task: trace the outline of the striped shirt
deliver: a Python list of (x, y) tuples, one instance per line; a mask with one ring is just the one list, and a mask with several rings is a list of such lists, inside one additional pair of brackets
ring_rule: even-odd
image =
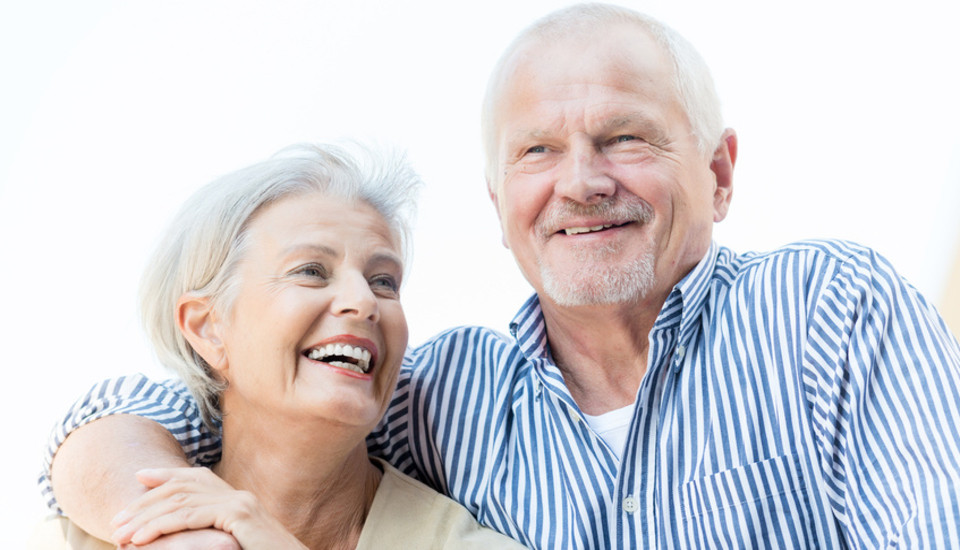
[[(648, 370), (639, 389), (622, 459), (589, 427), (552, 360), (538, 299), (532, 296), (510, 325), (512, 338), (480, 327), (456, 327), (408, 353), (392, 408), (370, 439), (371, 451), (464, 504), (483, 523), (535, 548), (803, 548), (960, 547), (960, 347), (933, 307), (875, 252), (847, 242), (810, 240), (767, 253), (736, 254), (714, 244), (705, 258), (672, 290), (649, 336)], [(191, 460), (204, 464), (217, 459), (217, 437), (203, 432), (195, 405), (182, 385), (130, 377), (101, 383), (75, 405), (51, 440), (50, 457), (69, 430), (102, 415), (130, 412), (159, 420), (179, 438)], [(46, 473), (40, 483), (55, 507)]]

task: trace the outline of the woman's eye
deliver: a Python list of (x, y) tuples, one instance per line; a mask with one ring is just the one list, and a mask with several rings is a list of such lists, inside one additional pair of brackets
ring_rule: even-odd
[(383, 290), (392, 293), (397, 293), (399, 289), (399, 284), (396, 278), (390, 275), (379, 275), (374, 277), (370, 281), (370, 286), (375, 290)]
[(328, 277), (326, 269), (322, 266), (318, 264), (308, 264), (295, 270), (295, 274), (311, 278), (325, 279)]

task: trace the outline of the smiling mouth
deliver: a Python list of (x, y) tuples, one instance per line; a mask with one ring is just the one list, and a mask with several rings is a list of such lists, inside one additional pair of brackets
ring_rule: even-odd
[(604, 224), (586, 227), (572, 227), (561, 230), (565, 235), (573, 235), (597, 232), (616, 227), (621, 227), (628, 224), (624, 223), (625, 224)]
[(305, 354), (308, 359), (324, 362), (333, 366), (363, 374), (369, 373), (372, 364), (370, 364), (372, 356), (371, 352), (361, 347), (336, 343), (310, 349)]

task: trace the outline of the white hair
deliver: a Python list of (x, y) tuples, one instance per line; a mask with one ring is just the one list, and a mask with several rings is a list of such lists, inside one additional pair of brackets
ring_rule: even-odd
[(259, 211), (270, 204), (287, 197), (317, 192), (339, 199), (365, 202), (378, 211), (398, 238), (404, 258), (408, 259), (410, 228), (415, 208), (415, 194), (421, 180), (401, 155), (380, 153), (357, 144), (355, 156), (340, 147), (328, 145), (296, 145), (284, 149), (271, 158), (224, 176), (202, 187), (187, 200), (172, 222), (148, 264), (140, 284), (140, 304), (141, 320), (161, 362), (181, 377), (197, 400), (203, 422), (215, 430), (219, 419), (219, 398), (224, 386), (180, 332), (177, 322), (177, 302), (184, 293), (193, 292), (210, 299), (216, 309), (226, 313), (235, 298), (237, 265), (245, 254), (247, 229)]
[(624, 7), (597, 3), (575, 5), (555, 11), (534, 22), (517, 36), (501, 56), (490, 76), (482, 106), (481, 129), (486, 161), (486, 174), (488, 185), (493, 186), (499, 179), (496, 112), (510, 63), (518, 52), (526, 46), (540, 42), (555, 42), (567, 39), (572, 35), (601, 34), (612, 25), (626, 23), (636, 25), (639, 32), (646, 32), (663, 50), (674, 65), (674, 90), (687, 116), (700, 153), (706, 156), (712, 153), (719, 143), (724, 130), (719, 101), (709, 69), (703, 59), (690, 42), (670, 27), (649, 16)]

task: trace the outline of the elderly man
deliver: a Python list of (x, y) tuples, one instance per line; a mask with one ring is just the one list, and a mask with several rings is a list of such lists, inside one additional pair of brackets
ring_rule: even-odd
[[(461, 502), (483, 523), (537, 548), (699, 548), (728, 547), (825, 548), (907, 546), (948, 547), (960, 544), (960, 434), (960, 348), (934, 309), (876, 253), (846, 242), (803, 242), (769, 253), (736, 254), (712, 242), (712, 225), (727, 216), (737, 149), (736, 133), (723, 129), (712, 81), (700, 55), (678, 34), (631, 10), (589, 4), (555, 12), (525, 30), (505, 52), (490, 81), (483, 117), (489, 193), (501, 221), (504, 242), (536, 291), (510, 325), (512, 338), (479, 327), (450, 330), (409, 353), (394, 404), (370, 443), (371, 450)], [(202, 430), (193, 401), (181, 387), (129, 379), (103, 383), (77, 404), (51, 449), (76, 427), (53, 462), (53, 485), (62, 508), (95, 534), (110, 535), (107, 519), (142, 489), (131, 472), (149, 466), (216, 461), (218, 439)]]

